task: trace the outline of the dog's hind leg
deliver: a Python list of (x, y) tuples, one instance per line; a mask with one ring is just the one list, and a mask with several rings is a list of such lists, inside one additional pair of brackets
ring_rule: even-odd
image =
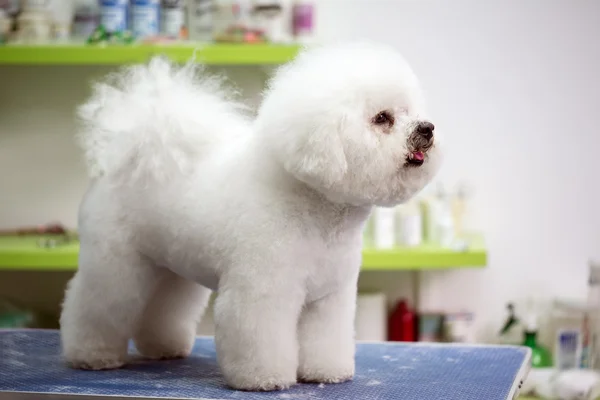
[(134, 341), (139, 352), (144, 356), (155, 359), (167, 359), (187, 357), (191, 352), (196, 335), (197, 325), (207, 305), (211, 291), (204, 287), (194, 282), (183, 278), (170, 271), (166, 273), (161, 279), (146, 308), (134, 335)]
[(128, 341), (133, 335), (137, 323), (163, 272), (151, 265), (140, 255), (125, 244), (98, 240), (86, 240), (82, 238), (79, 260), (79, 270), (69, 284), (67, 289), (60, 322), (63, 354), (68, 364), (75, 368), (99, 370), (117, 368), (125, 364), (127, 356)]

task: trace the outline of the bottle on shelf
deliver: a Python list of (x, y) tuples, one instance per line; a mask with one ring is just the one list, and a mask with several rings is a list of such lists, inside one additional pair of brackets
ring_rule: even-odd
[(82, 40), (87, 40), (93, 33), (100, 23), (100, 11), (99, 2), (96, 0), (77, 0), (74, 5), (74, 14), (72, 34), (74, 38)]
[(530, 312), (526, 319), (524, 326), (524, 337), (522, 345), (528, 347), (532, 350), (532, 368), (550, 368), (553, 364), (552, 357), (550, 351), (537, 342), (538, 329), (538, 319), (536, 314), (531, 309)]
[(406, 300), (400, 300), (395, 307), (390, 315), (388, 326), (388, 340), (391, 341), (412, 342), (416, 341), (416, 327), (415, 323), (416, 318), (413, 310), (411, 310)]
[(129, 27), (129, 0), (100, 0), (100, 24), (105, 28), (107, 32), (125, 32)]
[(134, 37), (143, 39), (144, 38), (156, 37), (159, 33), (160, 21), (160, 0), (132, 0), (131, 7), (131, 29)]
[(74, 17), (74, 2), (72, 1), (56, 1), (50, 2), (50, 11), (53, 27), (53, 38), (58, 41), (66, 41), (70, 40), (72, 32)]
[(443, 247), (449, 248), (454, 244), (455, 238), (455, 227), (450, 196), (446, 191), (444, 187), (440, 184), (437, 189), (436, 210), (436, 224), (434, 227), (436, 234), (437, 244)]
[(187, 28), (189, 39), (195, 41), (204, 42), (208, 42), (213, 39), (214, 19), (216, 4), (215, 0), (189, 0), (187, 6)]
[(2, 44), (8, 41), (12, 25), (12, 21), (11, 20), (4, 9), (0, 8), (0, 44)]
[(499, 333), (498, 338), (499, 342), (503, 344), (515, 345), (519, 343), (522, 339), (522, 327), (520, 319), (517, 317), (514, 304), (510, 303), (506, 305), (508, 314), (506, 319)]
[(51, 40), (53, 24), (49, 6), (45, 0), (28, 0), (22, 2), (22, 10), (18, 18), (17, 40), (20, 42), (47, 42)]
[(162, 35), (168, 38), (177, 39), (184, 39), (187, 37), (187, 33), (185, 19), (185, 4), (184, 0), (162, 0), (161, 9), (161, 23), (160, 30)]
[(396, 212), (395, 208), (377, 207), (374, 210), (372, 215), (373, 219), (373, 238), (375, 247), (381, 249), (389, 249), (395, 247), (396, 219)]
[(460, 237), (464, 237), (465, 233), (466, 233), (465, 228), (466, 223), (467, 223), (469, 207), (469, 189), (465, 183), (461, 181), (458, 185), (452, 199), (452, 211), (454, 223), (455, 236)]
[(399, 246), (412, 247), (418, 246), (422, 244), (423, 233), (422, 230), (422, 216), (421, 211), (416, 201), (411, 201), (406, 204), (402, 205), (397, 208), (397, 243)]
[(314, 5), (312, 2), (303, 0), (297, 0), (293, 3), (292, 10), (292, 29), (294, 37), (299, 43), (310, 43), (313, 39), (314, 9)]

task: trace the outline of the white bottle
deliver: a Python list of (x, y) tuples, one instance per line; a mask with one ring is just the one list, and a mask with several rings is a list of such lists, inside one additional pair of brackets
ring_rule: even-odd
[(187, 20), (189, 40), (204, 42), (212, 41), (213, 37), (214, 23), (214, 19), (215, 15), (214, 10), (217, 5), (215, 0), (189, 0), (187, 6), (187, 12), (188, 16)]
[(422, 218), (420, 209), (416, 202), (412, 201), (405, 205), (398, 207), (398, 244), (402, 246), (411, 247), (415, 247), (421, 245), (423, 236), (422, 227)]
[(52, 19), (50, 13), (50, 2), (47, 0), (28, 0), (23, 2), (22, 11), (18, 18), (18, 29), (17, 33), (18, 41), (23, 42), (48, 42), (52, 37)]
[(137, 38), (146, 38), (153, 37), (159, 34), (160, 18), (160, 0), (136, 0), (131, 3), (131, 27), (133, 35)]
[(600, 365), (600, 350), (599, 346), (600, 332), (600, 262), (594, 260), (590, 260), (589, 265), (588, 290), (587, 303), (587, 314), (583, 324), (584, 336), (584, 341), (582, 351), (582, 366), (590, 368), (597, 369)]
[(452, 247), (455, 241), (455, 233), (454, 216), (452, 210), (452, 206), (449, 197), (441, 185), (438, 189), (437, 204), (437, 218), (435, 230), (438, 243), (441, 247), (448, 248)]
[(423, 234), (423, 239), (426, 243), (433, 244), (438, 244), (437, 228), (438, 224), (439, 206), (437, 197), (430, 193), (424, 195), (420, 201), (420, 206), (423, 224), (422, 226)]
[(591, 260), (589, 263), (588, 291), (587, 302), (587, 306), (591, 309), (600, 310), (600, 261)]
[(162, 0), (161, 17), (161, 31), (164, 36), (171, 38), (181, 38), (183, 30), (185, 26), (185, 19), (184, 0)]
[(69, 40), (71, 35), (74, 17), (74, 3), (72, 0), (66, 1), (60, 1), (55, 0), (50, 3), (50, 13), (52, 18), (54, 34), (55, 39), (61, 41), (65, 41)]
[(389, 249), (394, 247), (395, 243), (395, 229), (396, 211), (394, 208), (376, 207), (373, 213), (374, 241), (375, 247), (381, 249)]
[(74, 7), (73, 36), (76, 38), (81, 39), (85, 39), (89, 38), (100, 23), (100, 8), (98, 0), (77, 0)]

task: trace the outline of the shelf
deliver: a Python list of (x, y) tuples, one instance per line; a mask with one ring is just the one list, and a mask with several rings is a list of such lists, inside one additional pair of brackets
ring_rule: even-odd
[(455, 250), (427, 244), (411, 248), (399, 248), (387, 250), (365, 248), (363, 251), (363, 271), (374, 270), (414, 270), (437, 269), (481, 267), (487, 266), (487, 252), (485, 247), (483, 237), (474, 235), (465, 240), (467, 245), (463, 250)]
[[(401, 248), (390, 250), (365, 249), (363, 253), (363, 271), (390, 270), (413, 270), (482, 267), (487, 264), (487, 255), (482, 238), (476, 236), (470, 240), (468, 249), (464, 251), (455, 251), (434, 246), (426, 245), (414, 248)], [(39, 237), (0, 237), (0, 270), (6, 270), (71, 271), (76, 269), (79, 247), (77, 242), (52, 248), (43, 248), (38, 246)]]
[(178, 44), (152, 45), (115, 45), (103, 46), (76, 44), (48, 45), (10, 45), (0, 46), (0, 65), (114, 65), (132, 63), (142, 63), (148, 61), (152, 56), (165, 55), (176, 62), (187, 62), (196, 54), (196, 62), (215, 65), (253, 65), (282, 64), (294, 58), (301, 47), (294, 45), (252, 44), (226, 44), (182, 43)]
[(44, 248), (38, 246), (38, 240), (42, 237), (12, 237), (0, 237), (0, 270), (74, 270), (77, 268), (79, 247), (78, 242), (74, 242), (53, 248)]

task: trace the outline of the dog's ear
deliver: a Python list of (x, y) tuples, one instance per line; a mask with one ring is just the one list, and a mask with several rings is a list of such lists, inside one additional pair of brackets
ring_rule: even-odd
[(285, 149), (280, 155), (286, 169), (302, 181), (325, 188), (328, 188), (343, 178), (347, 170), (348, 166), (341, 135), (343, 131), (344, 119), (330, 118), (328, 123), (322, 124), (316, 122), (308, 124), (300, 131), (295, 127), (296, 132), (293, 138), (284, 145)]

